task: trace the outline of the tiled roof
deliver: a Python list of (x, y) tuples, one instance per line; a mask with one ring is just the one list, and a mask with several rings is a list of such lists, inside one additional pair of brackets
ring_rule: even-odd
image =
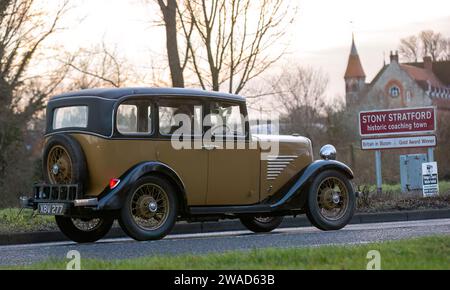
[(365, 74), (357, 51), (355, 43), (353, 38), (352, 43), (352, 45), (350, 54), (346, 71), (344, 77), (347, 78), (365, 78)]
[(408, 73), (427, 94), (432, 98), (435, 105), (442, 108), (450, 108), (450, 60), (445, 62), (434, 62), (432, 65), (432, 70), (426, 69), (424, 67), (424, 63), (416, 63), (400, 64), (401, 68)]
[(345, 74), (344, 78), (359, 78), (364, 77), (366, 76), (362, 67), (360, 59), (358, 55), (350, 55), (347, 68)]
[(445, 86), (437, 77), (432, 71), (422, 68), (406, 64), (400, 64), (400, 66), (403, 70), (409, 74), (411, 78), (412, 78), (418, 82), (422, 81), (429, 82), (431, 86), (439, 88), (440, 87), (445, 87)]
[[(444, 85), (449, 86), (450, 86), (450, 61), (439, 61), (437, 62), (433, 62), (432, 65), (432, 70), (434, 74)], [(424, 63), (422, 62), (417, 62), (413, 63), (406, 63), (405, 65), (413, 66), (415, 67), (424, 68)]]

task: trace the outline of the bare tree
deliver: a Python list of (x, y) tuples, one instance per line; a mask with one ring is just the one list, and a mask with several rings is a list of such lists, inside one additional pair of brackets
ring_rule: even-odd
[(441, 56), (443, 52), (443, 46), (445, 41), (446, 41), (443, 37), (441, 33), (435, 33), (434, 31), (430, 30), (425, 30), (427, 31), (422, 31), (420, 34), (420, 38), (422, 42), (422, 46), (423, 54), (424, 56), (428, 55), (432, 57), (433, 61), (437, 61)]
[(320, 123), (324, 113), (325, 99), (325, 94), (328, 84), (328, 77), (320, 71), (309, 67), (305, 67), (291, 64), (288, 69), (286, 69), (278, 76), (271, 81), (272, 90), (276, 92), (276, 96), (289, 124), (287, 128), (291, 128), (292, 133), (300, 133), (306, 136), (311, 136), (321, 128)]
[(402, 39), (399, 47), (399, 51), (401, 55), (406, 61), (417, 62), (419, 58), (423, 58), (425, 56), (430, 56), (433, 61), (439, 61), (449, 59), (449, 53), (450, 39), (444, 37), (441, 33), (437, 33), (432, 30), (426, 30), (421, 32), (416, 36), (410, 36)]
[(70, 69), (68, 78), (71, 82), (67, 85), (67, 89), (71, 90), (78, 89), (84, 89), (96, 87), (121, 87), (134, 80), (132, 79), (135, 74), (127, 60), (119, 55), (116, 48), (112, 47), (108, 47), (104, 42), (100, 45), (97, 45), (91, 48), (83, 48), (73, 54), (68, 54), (65, 59), (60, 61)]
[[(296, 10), (281, 0), (265, 0), (261, 1), (239, 0), (217, 0), (213, 1), (195, 0), (184, 2), (184, 9), (179, 8), (179, 13), (185, 38), (190, 40), (187, 43), (191, 59), (189, 68), (194, 72), (203, 89), (209, 88), (216, 91), (220, 90), (222, 85), (226, 85), (228, 92), (239, 94), (249, 81), (258, 76), (277, 61), (284, 54), (284, 50), (279, 41), (286, 32), (286, 26), (292, 23), (295, 14), (289, 13)], [(195, 35), (189, 35), (188, 27), (193, 24), (195, 28)], [(269, 50), (279, 44), (278, 50)], [(197, 39), (198, 45), (194, 44)]]
[[(22, 141), (29, 122), (36, 113), (43, 108), (45, 99), (56, 90), (63, 80), (67, 70), (62, 67), (37, 74), (30, 69), (31, 65), (35, 62), (44, 42), (58, 30), (58, 23), (68, 7), (68, 1), (60, 2), (61, 4), (53, 16), (39, 9), (34, 0), (1, 0), (0, 5), (0, 183), (1, 191), (8, 192), (8, 181), (15, 178), (14, 167), (26, 159), (27, 152), (23, 152), (23, 146)], [(37, 69), (34, 65), (33, 71)], [(25, 154), (20, 157), (20, 153)]]
[[(162, 12), (166, 35), (166, 47), (168, 59), (169, 66), (171, 75), (173, 87), (184, 87), (185, 83), (183, 73), (186, 66), (187, 60), (187, 52), (186, 55), (186, 60), (181, 63), (178, 47), (177, 11), (177, 0), (156, 0)], [(190, 33), (192, 33), (192, 28), (191, 26)], [(186, 36), (190, 37), (188, 32)]]
[(443, 60), (448, 61), (450, 61), (450, 36), (444, 43), (444, 51)]
[(417, 62), (420, 54), (420, 47), (419, 40), (417, 36), (412, 35), (412, 36), (407, 37), (400, 40), (399, 52), (401, 56), (409, 61), (413, 62)]
[[(284, 48), (279, 41), (286, 32), (286, 28), (293, 20), (297, 9), (281, 0), (265, 0), (261, 1), (239, 0), (196, 0), (192, 1), (156, 0), (162, 12), (166, 33), (166, 45), (173, 86), (184, 86), (187, 78), (191, 77), (204, 89), (211, 89), (217, 91), (225, 86), (230, 93), (239, 93), (249, 81), (258, 76), (279, 59), (284, 53)], [(268, 51), (278, 45), (276, 50)]]

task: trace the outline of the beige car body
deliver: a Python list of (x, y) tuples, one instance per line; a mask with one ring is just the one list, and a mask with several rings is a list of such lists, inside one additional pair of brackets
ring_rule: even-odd
[[(185, 187), (188, 206), (246, 205), (256, 204), (272, 195), (313, 161), (311, 141), (305, 137), (285, 136), (253, 136), (250, 141), (246, 141), (246, 149), (218, 149), (214, 150), (198, 149), (191, 149), (175, 150), (169, 140), (123, 140), (109, 139), (82, 133), (72, 133), (71, 136), (75, 138), (81, 146), (85, 155), (89, 174), (86, 195), (90, 197), (96, 197), (107, 187), (110, 179), (120, 177), (129, 169), (142, 161), (158, 161), (173, 169), (178, 175)], [(270, 156), (268, 160), (261, 160), (261, 140), (279, 142), (279, 154), (275, 156)]]

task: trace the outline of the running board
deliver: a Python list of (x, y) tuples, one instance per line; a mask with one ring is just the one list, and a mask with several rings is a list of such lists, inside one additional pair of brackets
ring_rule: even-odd
[(259, 204), (255, 205), (235, 206), (197, 206), (189, 208), (190, 214), (195, 215), (223, 215), (244, 214), (267, 213), (271, 212), (275, 209), (267, 204)]

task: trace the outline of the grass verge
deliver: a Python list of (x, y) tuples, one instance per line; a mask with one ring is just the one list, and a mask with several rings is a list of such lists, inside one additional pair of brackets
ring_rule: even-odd
[(21, 213), (20, 209), (14, 208), (7, 209), (0, 209), (0, 233), (18, 233), (22, 232), (43, 231), (47, 231), (58, 230), (53, 216), (43, 216), (39, 215), (33, 216), (33, 211), (29, 209), (24, 209)]
[[(269, 249), (257, 249), (249, 251), (237, 251), (218, 254), (196, 255), (168, 256), (145, 257), (133, 259), (119, 260), (106, 260), (84, 259), (81, 251), (81, 269), (175, 269), (184, 270), (199, 269), (203, 270), (210, 269), (220, 269), (224, 270), (245, 269), (261, 270), (266, 269), (346, 269), (365, 270), (369, 261), (367, 255), (370, 250), (377, 250), (381, 254), (381, 269), (450, 269), (450, 236), (447, 235), (406, 240), (394, 241), (353, 246), (325, 246), (309, 248)], [(24, 267), (14, 267), (14, 269), (65, 269), (67, 260), (52, 260)]]

